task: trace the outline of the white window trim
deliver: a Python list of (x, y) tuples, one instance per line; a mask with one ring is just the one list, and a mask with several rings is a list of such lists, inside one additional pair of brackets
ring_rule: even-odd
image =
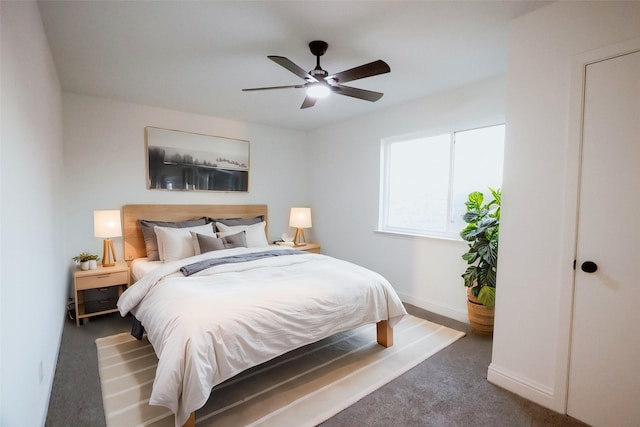
[(376, 229), (372, 231), (377, 234), (386, 235), (400, 236), (410, 238), (420, 238), (440, 240), (448, 241), (452, 241), (464, 243), (465, 241), (458, 235), (455, 236), (448, 234), (439, 235), (435, 232), (427, 234), (423, 234), (413, 231), (409, 231), (391, 230), (390, 229), (384, 230), (380, 229)]

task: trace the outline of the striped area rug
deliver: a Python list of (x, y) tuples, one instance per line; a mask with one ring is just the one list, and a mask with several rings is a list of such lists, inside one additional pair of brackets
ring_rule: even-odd
[[(386, 349), (376, 344), (375, 324), (339, 334), (293, 351), (242, 373), (214, 388), (206, 405), (196, 412), (196, 424), (203, 427), (240, 426), (314, 426), (324, 421), (405, 372), (462, 337), (464, 333), (412, 316), (406, 316), (394, 329), (394, 346)], [(148, 426), (174, 426), (174, 416), (165, 408), (148, 405), (158, 359), (146, 338), (139, 342), (127, 333), (96, 339), (99, 369), (107, 427)]]

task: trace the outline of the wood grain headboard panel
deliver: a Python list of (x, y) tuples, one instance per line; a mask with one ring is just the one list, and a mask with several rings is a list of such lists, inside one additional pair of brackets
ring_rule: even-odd
[[(259, 216), (263, 216), (268, 225), (268, 210), (267, 205), (186, 205), (170, 204), (166, 205), (158, 204), (133, 204), (122, 206), (123, 221), (124, 261), (130, 261), (134, 259), (146, 256), (144, 240), (139, 222), (140, 219), (162, 221), (181, 221), (205, 216), (218, 219), (241, 218), (253, 218)], [(264, 231), (268, 234), (266, 227)]]

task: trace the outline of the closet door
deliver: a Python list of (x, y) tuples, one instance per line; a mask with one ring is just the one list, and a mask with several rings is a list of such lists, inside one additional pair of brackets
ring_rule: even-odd
[(586, 74), (582, 158), (577, 250), (567, 413), (593, 426), (640, 426), (640, 52), (635, 52), (592, 64), (587, 66)]

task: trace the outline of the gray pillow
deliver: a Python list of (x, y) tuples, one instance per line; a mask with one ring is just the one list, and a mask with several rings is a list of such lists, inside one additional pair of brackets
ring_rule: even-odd
[(193, 232), (190, 232), (192, 237), (195, 254), (197, 255), (208, 252), (224, 249), (228, 249), (238, 247), (247, 247), (246, 240), (246, 232), (243, 231), (238, 233), (220, 238), (205, 235)]
[[(218, 222), (228, 226), (250, 225), (259, 223), (265, 220), (263, 216), (259, 216), (252, 218), (239, 218), (221, 219), (207, 218), (208, 222)], [(221, 230), (216, 230), (219, 231)]]
[(172, 222), (144, 220), (144, 219), (139, 220), (144, 239), (147, 257), (152, 261), (155, 261), (159, 260), (159, 254), (156, 234), (154, 228), (156, 226), (179, 228), (198, 226), (207, 224), (207, 217), (202, 217), (183, 221)]

